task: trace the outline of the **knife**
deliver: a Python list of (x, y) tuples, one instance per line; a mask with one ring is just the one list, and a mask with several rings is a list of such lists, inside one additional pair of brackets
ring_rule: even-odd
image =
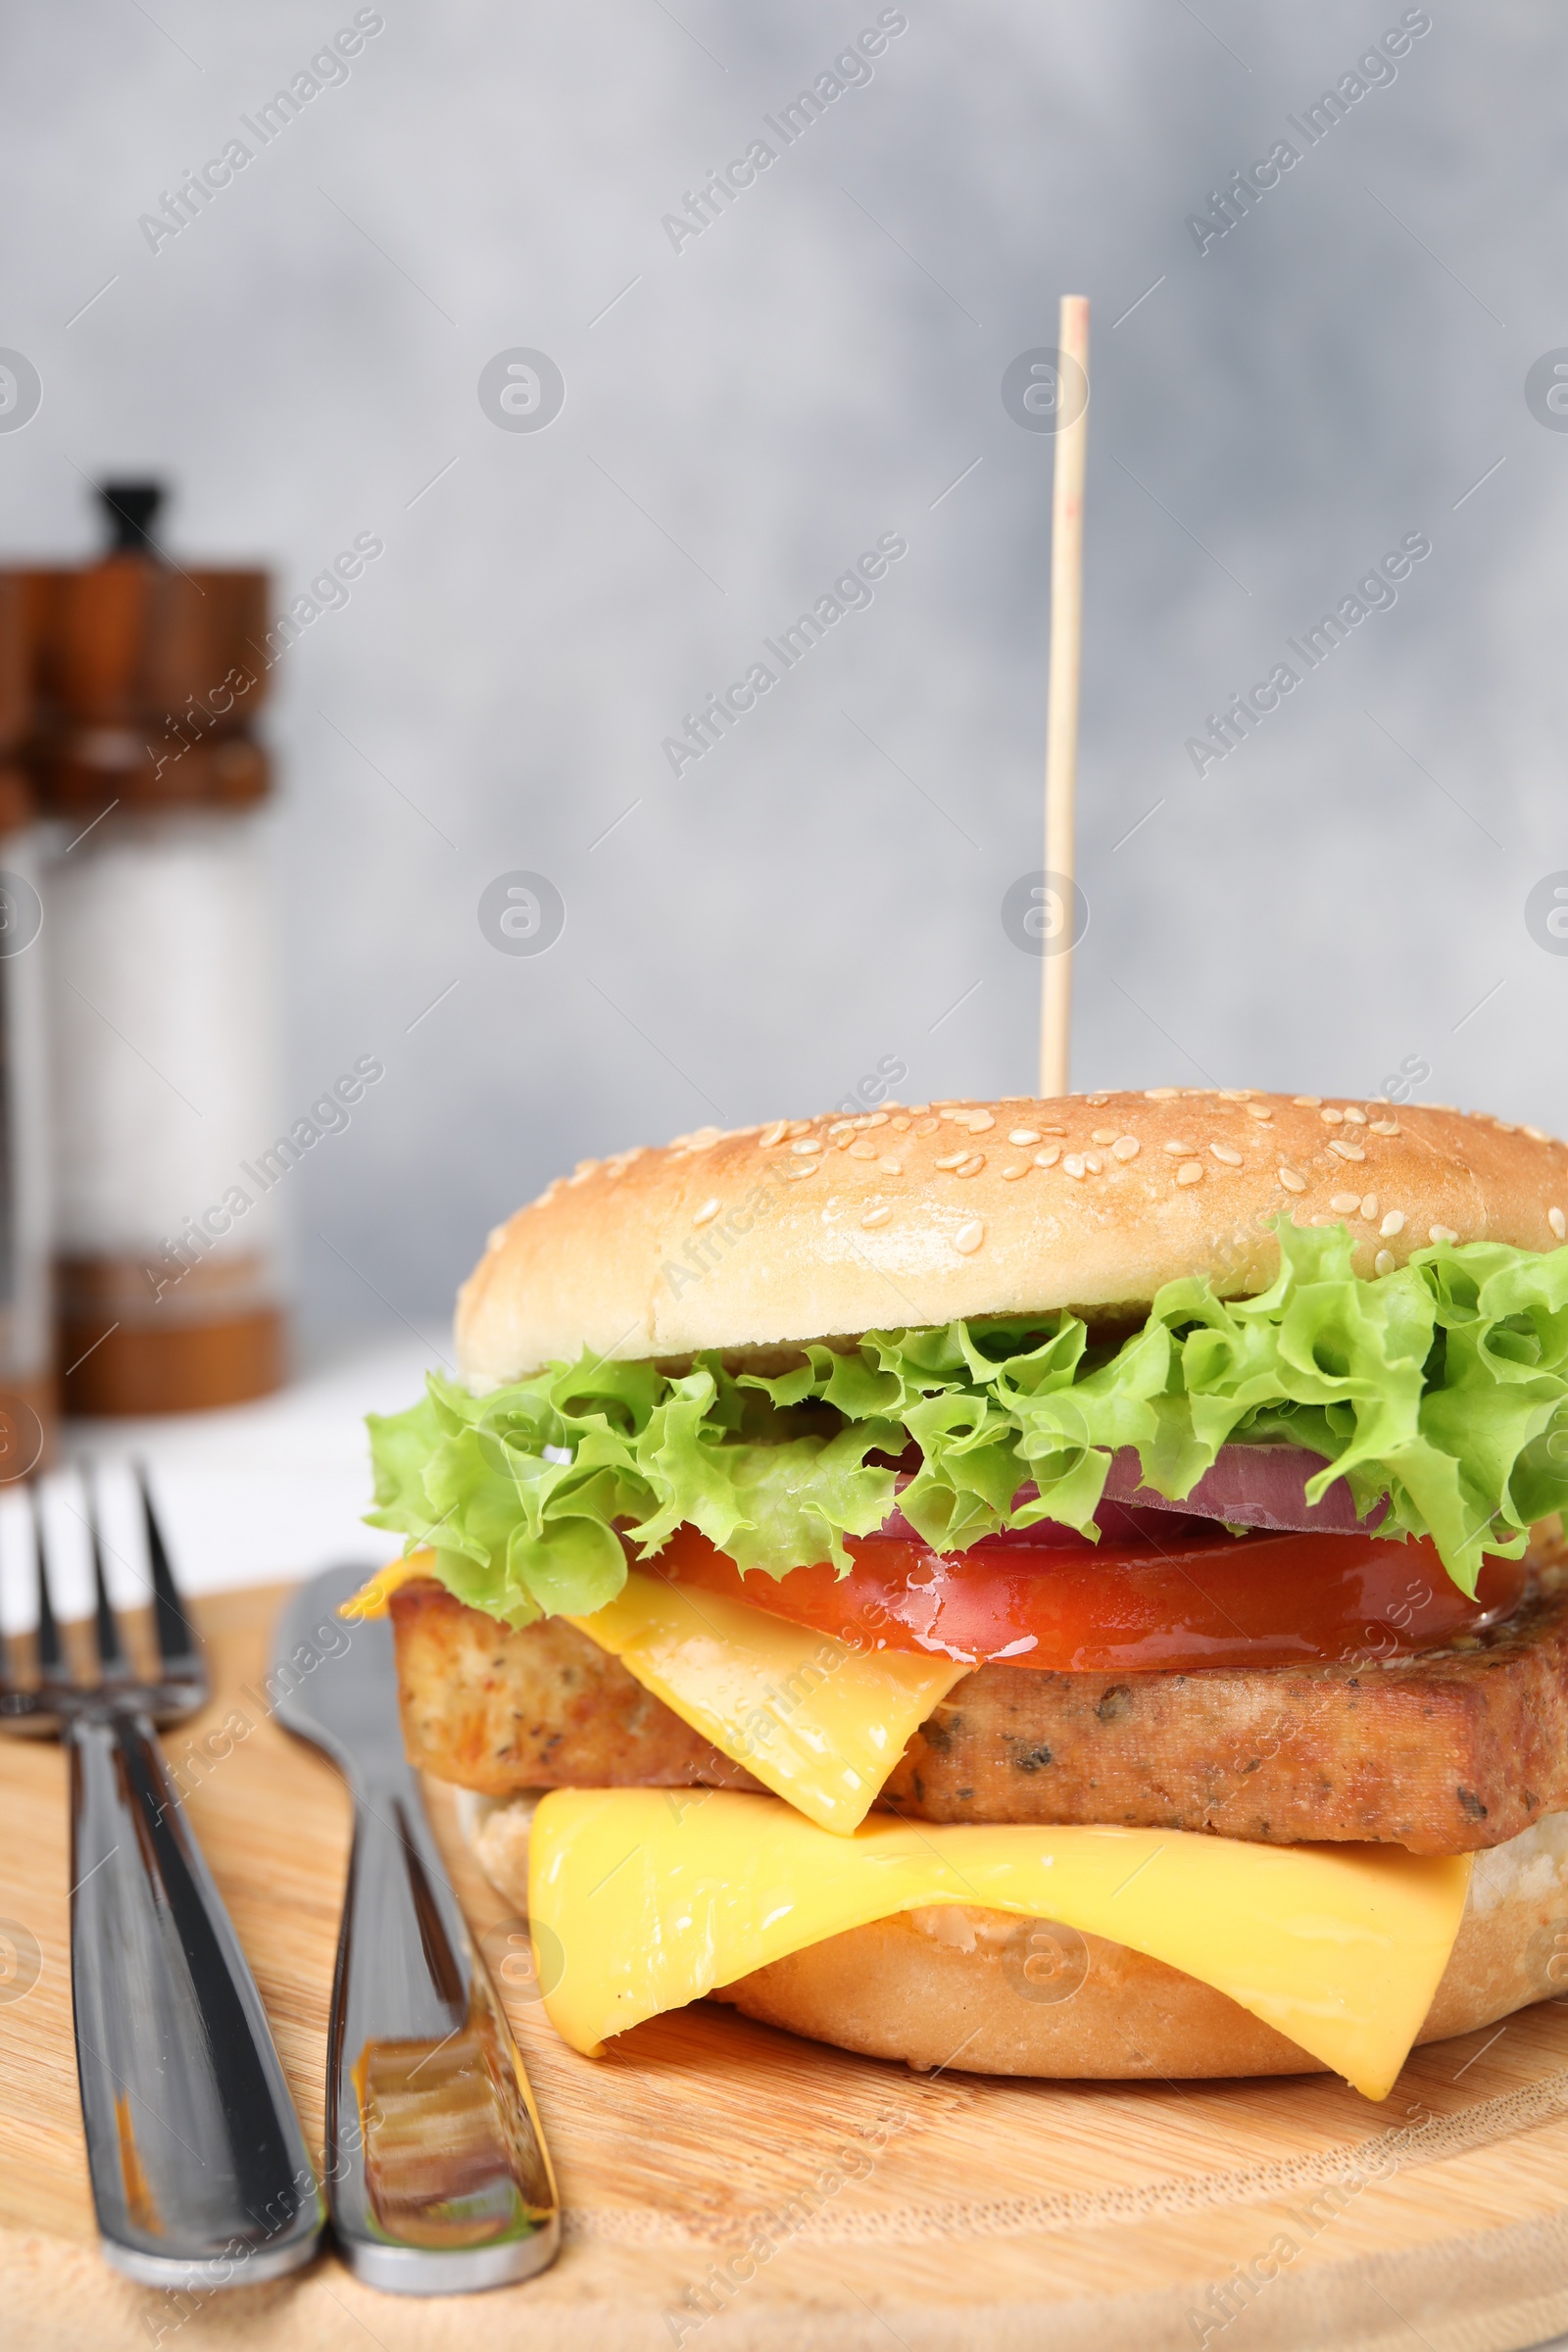
[(414, 2294), (466, 2293), (525, 2279), (549, 2266), (560, 2247), (560, 2202), (533, 2097), (506, 2015), (447, 1876), (403, 1748), (391, 1626), (386, 1620), (343, 1619), (336, 1612), (365, 1580), (362, 1567), (328, 1569), (299, 1590), (281, 1618), (269, 1692), (282, 1725), (322, 1749), (346, 1777), (355, 1802), (354, 1834), (335, 1971), (329, 2031), (325, 2181), (333, 2230), (348, 2267), (375, 2288)]

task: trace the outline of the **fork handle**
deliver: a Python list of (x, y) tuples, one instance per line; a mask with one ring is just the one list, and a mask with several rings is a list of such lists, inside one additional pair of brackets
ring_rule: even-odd
[(103, 2251), (113, 2266), (142, 2282), (183, 2288), (264, 2282), (308, 2260), (322, 2222), (318, 2187), (256, 1985), (220, 1894), (185, 1821), (147, 1715), (110, 1700), (67, 1722), (72, 1767), (72, 1971), (76, 2052), (90, 2173)]

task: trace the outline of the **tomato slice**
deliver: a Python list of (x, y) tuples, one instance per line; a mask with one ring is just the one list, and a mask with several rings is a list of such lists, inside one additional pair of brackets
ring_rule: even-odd
[(1202, 1520), (1152, 1512), (1122, 1514), (1117, 1534), (1095, 1544), (1053, 1526), (1032, 1545), (1015, 1532), (956, 1554), (940, 1554), (918, 1540), (884, 1536), (848, 1541), (853, 1569), (841, 1580), (829, 1564), (796, 1569), (777, 1579), (758, 1570), (743, 1572), (691, 1526), (682, 1526), (645, 1569), (735, 1598), (862, 1647), (943, 1654), (973, 1664), (994, 1660), (1049, 1671), (1095, 1672), (1276, 1666), (1407, 1655), (1492, 1622), (1515, 1606), (1526, 1588), (1526, 1563), (1488, 1559), (1475, 1603), (1457, 1592), (1430, 1542), (1318, 1532), (1229, 1537)]

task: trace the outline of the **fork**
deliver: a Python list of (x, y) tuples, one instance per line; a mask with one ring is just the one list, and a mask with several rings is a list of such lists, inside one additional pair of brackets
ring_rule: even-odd
[(45, 1533), (37, 1487), (29, 1486), (37, 1573), (37, 1687), (15, 1681), (0, 1637), (0, 1729), (59, 1733), (71, 1755), (72, 1981), (77, 2066), (90, 2177), (103, 2254), (113, 2267), (140, 2282), (187, 2291), (272, 2280), (310, 2259), (323, 2221), (323, 2203), (258, 1991), (222, 1901), (187, 1823), (154, 1733), (192, 1714), (209, 1697), (209, 1675), (172, 1570), (144, 1471), (138, 1467), (160, 1670), (151, 1682), (134, 1673), (109, 1599), (94, 1482), (81, 1473), (93, 1574), (98, 1681), (77, 1680), (65, 1655), (51, 1593)]

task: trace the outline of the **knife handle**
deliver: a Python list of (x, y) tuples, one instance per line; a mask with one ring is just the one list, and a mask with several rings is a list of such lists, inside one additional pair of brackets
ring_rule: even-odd
[(355, 2273), (380, 2289), (419, 2294), (467, 2292), (527, 2278), (553, 2262), (560, 2243), (559, 2199), (536, 2112), (512, 2031), (434, 1846), (413, 1773), (405, 1767), (355, 1785), (354, 1838), (334, 1980), (328, 2054), (327, 2192), (339, 2247)]
[(186, 1823), (146, 1715), (107, 1704), (68, 1720), (72, 1793), (72, 1971), (74, 2029), (89, 2169), (103, 2252), (114, 2268), (146, 2284), (189, 2290), (261, 2282), (284, 2276), (312, 2256), (323, 2218), (318, 2188), (261, 2001), (225, 1908)]

